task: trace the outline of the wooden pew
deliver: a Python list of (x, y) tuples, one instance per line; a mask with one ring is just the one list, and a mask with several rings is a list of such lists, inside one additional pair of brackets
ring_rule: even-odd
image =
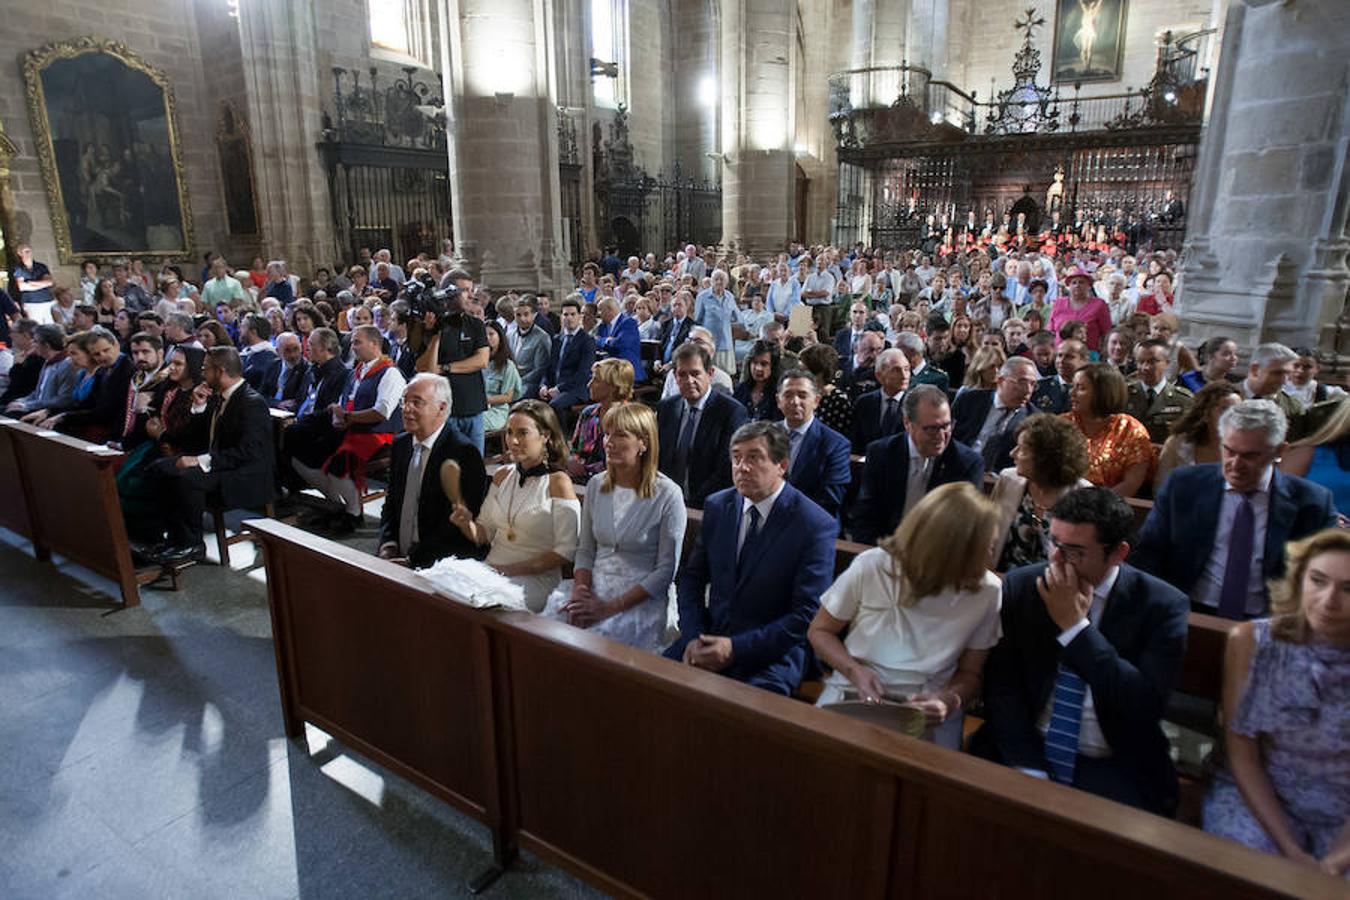
[[(29, 533), (38, 559), (47, 560), (53, 551), (117, 583), (125, 607), (140, 605), (139, 587), (160, 577), (160, 569), (135, 570), (116, 487), (115, 474), (125, 455), (105, 447), (8, 419), (1, 429), (0, 449), (7, 443), (11, 453), (0, 450), (0, 466), (8, 467), (14, 459), (24, 495), (28, 498)], [(12, 467), (0, 480), (12, 488), (16, 472)]]
[(286, 733), (298, 737), (307, 720), (489, 825), (497, 865), (508, 865), (519, 846), (569, 869), (608, 893), (623, 896), (770, 896), (931, 897), (1040, 896), (1342, 897), (1344, 882), (1170, 821), (758, 690), (530, 614), (478, 612), (438, 596), (415, 574), (273, 521), (257, 521), (266, 559)]
[(16, 438), (6, 426), (17, 425), (17, 420), (0, 417), (0, 525), (32, 541), (38, 558), (45, 561), (49, 555), (45, 548), (35, 539), (29, 512), (30, 502), (26, 485), (20, 473)]

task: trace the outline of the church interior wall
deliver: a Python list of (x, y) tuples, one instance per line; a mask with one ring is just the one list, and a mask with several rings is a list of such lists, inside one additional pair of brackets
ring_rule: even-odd
[(192, 0), (125, 0), (113, 9), (107, 3), (78, 0), (56, 0), (41, 4), (14, 6), (5, 12), (5, 27), (0, 30), (0, 60), (6, 71), (0, 79), (0, 122), (19, 150), (10, 169), (20, 232), (13, 239), (31, 241), (37, 258), (47, 263), (60, 279), (71, 282), (78, 278), (78, 264), (59, 264), (49, 203), (37, 156), (34, 131), (29, 115), (23, 71), (23, 55), (47, 44), (91, 36), (121, 42), (144, 61), (164, 72), (173, 86), (186, 191), (193, 215), (196, 247), (217, 246), (223, 236), (224, 210), (214, 138), (215, 118), (207, 83), (210, 58), (198, 37)]

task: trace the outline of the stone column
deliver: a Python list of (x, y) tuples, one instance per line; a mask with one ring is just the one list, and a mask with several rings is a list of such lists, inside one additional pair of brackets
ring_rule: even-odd
[(795, 130), (795, 100), (790, 72), (795, 45), (794, 3), (789, 0), (728, 0), (723, 7), (722, 109), (723, 113), (723, 242), (751, 254), (762, 255), (781, 250), (793, 234), (795, 167), (792, 140)]
[(569, 281), (562, 235), (555, 106), (548, 70), (549, 36), (547, 4), (526, 0), (449, 0), (446, 14), (448, 29), (446, 77), (449, 102), (449, 161), (454, 229), (458, 256), (476, 278), (494, 291), (513, 289), (555, 291)]
[(316, 147), (322, 135), (322, 104), (313, 6), (284, 0), (251, 0), (238, 6), (241, 45), (248, 48), (243, 60), (250, 126), (255, 137), (253, 146), (258, 215), (263, 244), (273, 258), (286, 258), (293, 273), (306, 275), (318, 265), (331, 265), (334, 250), (329, 198), (324, 167)]
[(1261, 0), (1232, 3), (1225, 26), (1216, 89), (1192, 191), (1189, 229), (1179, 302), (1185, 335), (1196, 340), (1219, 334), (1231, 336), (1247, 349), (1271, 340), (1332, 350), (1350, 276), (1346, 261), (1350, 243), (1345, 227), (1350, 196), (1350, 96), (1344, 92), (1345, 59), (1350, 53), (1350, 7), (1341, 0), (1301, 0), (1293, 4)]

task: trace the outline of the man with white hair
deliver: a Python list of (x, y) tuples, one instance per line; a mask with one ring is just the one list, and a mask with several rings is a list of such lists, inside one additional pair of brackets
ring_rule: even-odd
[(1303, 436), (1301, 432), (1302, 421), (1305, 410), (1301, 402), (1285, 392), (1283, 389), (1299, 356), (1290, 348), (1280, 343), (1265, 343), (1257, 347), (1250, 360), (1247, 376), (1241, 384), (1243, 395), (1249, 399), (1266, 399), (1276, 404), (1284, 414), (1288, 423), (1291, 440), (1295, 440)]
[(905, 331), (897, 335), (895, 346), (905, 356), (910, 368), (911, 384), (933, 384), (945, 393), (949, 393), (950, 380), (945, 372), (928, 363), (924, 356), (925, 346), (923, 338), (912, 332)]
[(1130, 559), (1132, 564), (1167, 581), (1190, 596), (1193, 609), (1233, 619), (1257, 617), (1268, 613), (1267, 582), (1285, 575), (1285, 544), (1338, 524), (1332, 495), (1326, 488), (1277, 470), (1275, 464), (1286, 447), (1287, 419), (1275, 403), (1261, 399), (1242, 401), (1224, 412), (1218, 424), (1222, 463), (1186, 466), (1173, 470), (1160, 489)]
[(478, 550), (449, 519), (455, 503), (463, 503), (476, 517), (486, 494), (488, 481), (482, 458), (475, 447), (463, 441), (454, 428), (445, 428), (452, 403), (451, 386), (445, 377), (423, 372), (413, 377), (404, 390), (401, 409), (405, 433), (396, 437), (391, 450), (388, 494), (382, 507), (378, 540), (378, 556), (388, 559), (406, 559), (412, 568), (423, 568), (449, 556), (473, 557)]
[(637, 283), (649, 277), (647, 272), (641, 269), (641, 262), (637, 256), (629, 256), (626, 268), (619, 273), (619, 280), (622, 282), (628, 282)]
[(684, 249), (684, 258), (677, 268), (677, 277), (681, 278), (687, 275), (692, 275), (699, 283), (707, 273), (707, 267), (694, 244), (688, 244)]
[(406, 282), (407, 278), (402, 267), (393, 262), (390, 249), (382, 249), (376, 253), (374, 258), (377, 263), (384, 263), (388, 265), (388, 273), (389, 277), (400, 285)]

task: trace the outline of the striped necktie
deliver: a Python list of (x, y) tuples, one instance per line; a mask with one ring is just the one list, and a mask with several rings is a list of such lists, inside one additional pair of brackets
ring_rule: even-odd
[(1079, 737), (1086, 686), (1082, 678), (1061, 663), (1055, 683), (1051, 719), (1045, 738), (1044, 750), (1051, 777), (1057, 782), (1072, 785), (1079, 744)]

